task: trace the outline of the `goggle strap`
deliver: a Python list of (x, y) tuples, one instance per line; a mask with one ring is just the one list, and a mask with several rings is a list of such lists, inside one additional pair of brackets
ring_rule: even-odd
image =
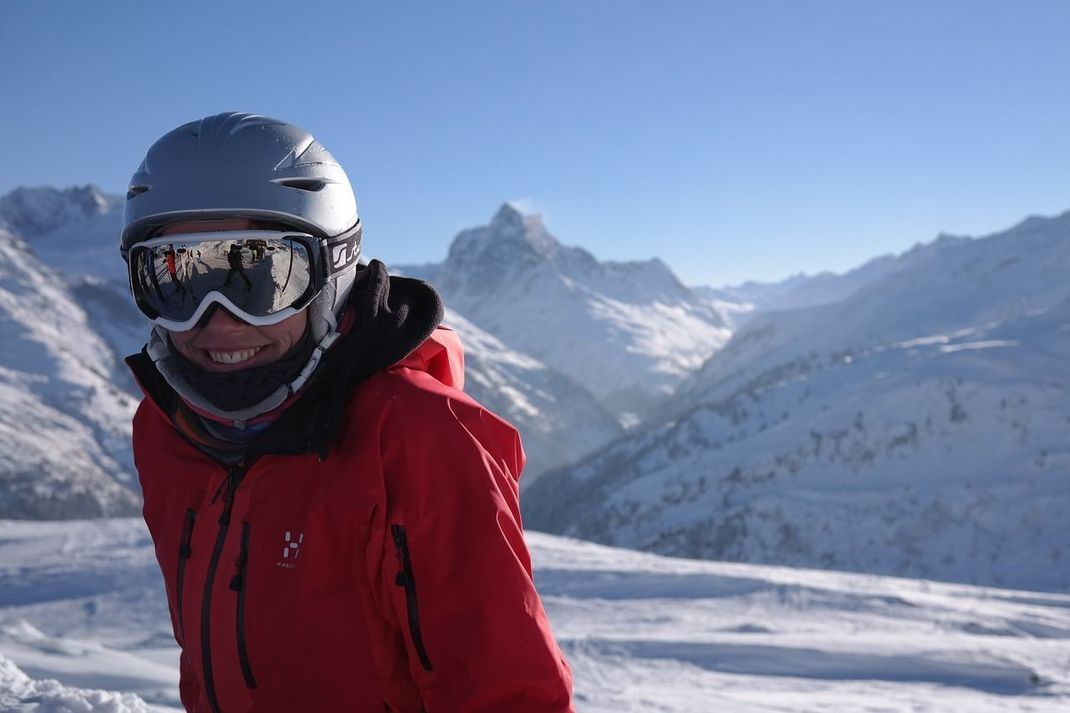
[(326, 240), (328, 256), (327, 265), (327, 275), (333, 275), (351, 268), (359, 260), (361, 242), (362, 226), (359, 220), (354, 227), (342, 234)]

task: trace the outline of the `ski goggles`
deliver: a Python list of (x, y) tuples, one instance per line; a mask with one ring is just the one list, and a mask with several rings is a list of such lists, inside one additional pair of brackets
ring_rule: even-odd
[(298, 232), (255, 230), (177, 234), (158, 237), (133, 245), (128, 252), (129, 277), (132, 294), (139, 309), (156, 324), (172, 331), (186, 331), (196, 326), (212, 305), (218, 305), (245, 322), (257, 326), (275, 324), (303, 310), (319, 293), (332, 275), (353, 266), (359, 253), (360, 234), (359, 223), (355, 230), (333, 239), (325, 239)]

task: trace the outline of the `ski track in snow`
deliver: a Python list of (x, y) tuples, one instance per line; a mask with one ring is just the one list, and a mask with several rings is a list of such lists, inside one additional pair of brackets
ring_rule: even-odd
[[(600, 713), (652, 711), (662, 713), (855, 711), (869, 713), (1066, 711), (1070, 702), (1070, 595), (1008, 590), (917, 580), (767, 566), (673, 559), (529, 532), (537, 582), (557, 636), (574, 670), (577, 711)], [(0, 711), (58, 713), (62, 711), (159, 712), (177, 707), (177, 653), (150, 539), (138, 518), (64, 522), (0, 521)]]

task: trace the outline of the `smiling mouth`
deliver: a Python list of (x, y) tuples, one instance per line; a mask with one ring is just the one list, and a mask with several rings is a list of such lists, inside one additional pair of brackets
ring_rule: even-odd
[(264, 348), (258, 346), (257, 348), (234, 351), (222, 351), (208, 350), (207, 353), (210, 360), (215, 363), (229, 365), (240, 364), (252, 358)]

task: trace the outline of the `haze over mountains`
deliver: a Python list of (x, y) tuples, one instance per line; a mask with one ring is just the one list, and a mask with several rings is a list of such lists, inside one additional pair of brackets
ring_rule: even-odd
[[(553, 238), (541, 220), (506, 203), (485, 225), (460, 232), (443, 263), (390, 269), (429, 280), (441, 291), (466, 350), (468, 391), (520, 427), (530, 457), (525, 505), (528, 526), (669, 554), (846, 569), (1048, 589), (1070, 589), (1065, 563), (1070, 499), (1066, 362), (1070, 356), (1069, 217), (1033, 218), (1004, 233), (980, 239), (945, 237), (897, 256), (882, 256), (844, 275), (797, 276), (775, 286), (751, 283), (729, 288), (688, 288), (660, 261), (608, 263)], [(0, 517), (69, 517), (128, 512), (137, 505), (125, 442), (136, 394), (120, 358), (141, 346), (147, 327), (130, 303), (117, 248), (120, 199), (85, 189), (20, 189), (0, 199), (0, 326), (4, 338), (0, 374)]]

